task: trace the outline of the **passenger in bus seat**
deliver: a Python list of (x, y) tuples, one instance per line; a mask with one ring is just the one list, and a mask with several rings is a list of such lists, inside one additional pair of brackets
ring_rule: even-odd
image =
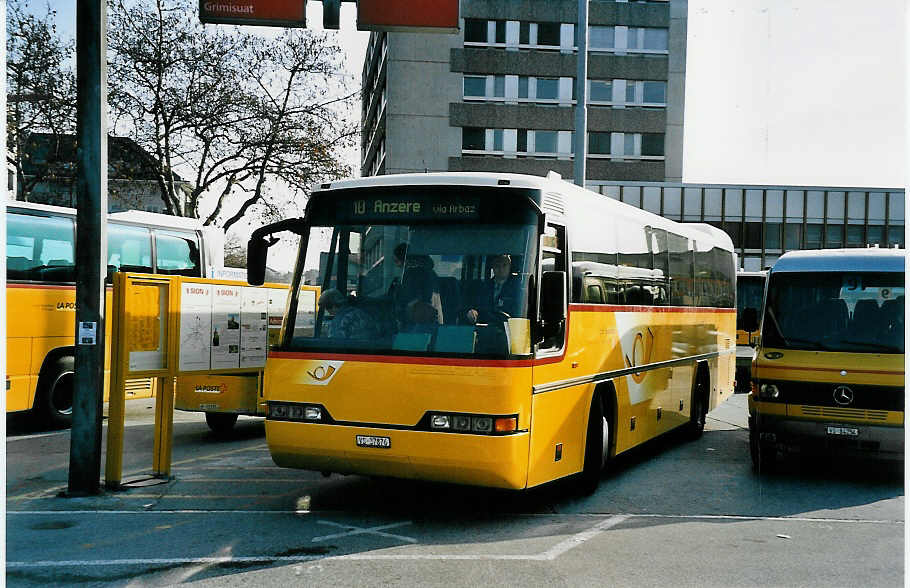
[(332, 318), (328, 325), (327, 336), (331, 338), (364, 339), (372, 339), (377, 337), (375, 321), (367, 312), (353, 304), (350, 299), (335, 288), (331, 288), (324, 291), (318, 301), (319, 307), (323, 308)]
[(521, 313), (520, 305), (521, 297), (521, 281), (517, 274), (511, 273), (511, 256), (507, 254), (492, 255), (488, 260), (488, 267), (492, 269), (492, 276), (475, 286), (465, 297), (468, 301), (466, 310), (462, 312), (459, 318), (473, 325), (479, 321), (489, 320), (489, 315), (495, 313), (504, 313), (510, 317), (518, 317)]

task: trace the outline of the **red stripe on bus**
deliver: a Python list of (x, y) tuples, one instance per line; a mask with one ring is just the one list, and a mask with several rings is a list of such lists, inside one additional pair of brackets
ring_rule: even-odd
[(353, 361), (383, 363), (419, 364), (426, 365), (498, 367), (528, 367), (541, 364), (530, 359), (518, 360), (494, 360), (426, 357), (402, 356), (346, 354), (310, 352), (295, 352), (275, 351), (268, 354), (268, 358), (285, 359), (303, 359)]
[(7, 283), (7, 288), (30, 289), (70, 289), (75, 290), (76, 286), (74, 285), (61, 285), (39, 284)]
[(666, 306), (612, 305), (576, 304), (572, 304), (568, 307), (572, 310), (587, 312), (648, 312), (671, 313), (682, 313), (686, 312), (697, 313), (720, 313), (724, 314), (728, 313), (732, 314), (736, 312), (736, 308), (696, 307)]

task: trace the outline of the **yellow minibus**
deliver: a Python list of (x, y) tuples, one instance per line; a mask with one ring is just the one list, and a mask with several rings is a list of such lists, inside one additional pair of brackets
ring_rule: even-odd
[[(749, 399), (750, 453), (756, 470), (774, 469), (781, 453), (821, 453), (903, 459), (904, 429), (905, 249), (855, 249), (798, 251), (785, 253), (770, 270), (759, 339), (752, 368), (752, 389)], [(757, 328), (757, 310), (750, 310), (745, 320), (748, 326)]]

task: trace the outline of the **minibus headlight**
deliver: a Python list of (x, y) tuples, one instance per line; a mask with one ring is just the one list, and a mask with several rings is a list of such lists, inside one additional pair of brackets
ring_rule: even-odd
[(289, 414), (289, 406), (284, 404), (269, 404), (269, 418), (280, 418), (278, 419), (288, 418)]
[(762, 384), (760, 387), (760, 392), (759, 396), (763, 399), (774, 400), (780, 398), (780, 390), (778, 386), (774, 384)]
[(321, 420), (322, 416), (322, 412), (319, 407), (307, 406), (304, 411), (304, 418), (307, 420)]

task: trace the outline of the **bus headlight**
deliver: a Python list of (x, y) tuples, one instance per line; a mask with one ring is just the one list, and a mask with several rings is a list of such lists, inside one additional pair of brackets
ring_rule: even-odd
[(760, 390), (759, 395), (760, 399), (772, 400), (777, 400), (780, 396), (780, 390), (778, 386), (774, 384), (762, 384), (759, 389)]
[(493, 418), (488, 417), (472, 417), (472, 431), (479, 433), (488, 433), (492, 431)]
[(304, 411), (304, 418), (307, 420), (321, 420), (322, 416), (322, 412), (319, 407), (307, 406)]
[(435, 414), (431, 416), (431, 427), (434, 429), (450, 429), (450, 419), (449, 415)]

